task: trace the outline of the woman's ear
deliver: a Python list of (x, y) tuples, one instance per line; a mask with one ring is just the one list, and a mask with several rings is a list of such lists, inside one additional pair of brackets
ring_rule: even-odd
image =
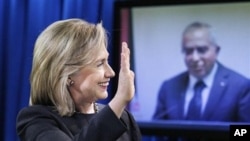
[(67, 86), (71, 86), (74, 85), (74, 81), (69, 77), (67, 81)]

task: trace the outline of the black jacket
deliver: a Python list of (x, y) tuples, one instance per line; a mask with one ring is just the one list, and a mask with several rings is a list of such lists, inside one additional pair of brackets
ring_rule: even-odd
[(139, 128), (135, 121), (133, 117), (129, 112), (125, 110), (122, 115), (122, 116), (119, 120), (109, 106), (105, 106), (98, 104), (101, 109), (97, 114), (89, 114), (75, 113), (69, 117), (67, 116), (63, 117), (58, 114), (54, 107), (44, 106), (40, 105), (32, 106), (24, 108), (18, 113), (17, 120), (17, 133), (21, 141), (141, 141), (141, 136)]

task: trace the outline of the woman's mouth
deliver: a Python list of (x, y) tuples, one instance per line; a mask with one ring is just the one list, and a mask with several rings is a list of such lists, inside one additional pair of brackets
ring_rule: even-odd
[(106, 82), (102, 82), (98, 83), (98, 85), (105, 89), (108, 87), (109, 83), (108, 81)]

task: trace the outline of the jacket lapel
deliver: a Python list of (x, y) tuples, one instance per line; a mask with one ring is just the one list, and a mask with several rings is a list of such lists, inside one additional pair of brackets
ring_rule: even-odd
[(182, 82), (181, 80), (180, 88), (176, 90), (176, 94), (180, 95), (179, 96), (178, 107), (179, 105), (177, 112), (178, 110), (178, 115), (179, 119), (185, 119), (184, 114), (184, 110), (185, 96), (185, 92), (186, 94), (189, 78), (188, 73), (187, 71), (184, 75)]
[(202, 117), (203, 120), (209, 120), (209, 119), (215, 112), (217, 106), (220, 102), (223, 95), (228, 86), (228, 80), (227, 82), (228, 74), (224, 67), (220, 64), (219, 64), (217, 72), (215, 76), (213, 85), (212, 86), (208, 100)]

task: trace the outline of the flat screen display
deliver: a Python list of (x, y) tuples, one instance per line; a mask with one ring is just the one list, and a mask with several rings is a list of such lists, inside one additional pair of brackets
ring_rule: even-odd
[(212, 28), (215, 39), (220, 47), (220, 51), (218, 55), (218, 61), (227, 67), (233, 70), (247, 78), (250, 78), (250, 2), (242, 1), (232, 1), (228, 2), (208, 2), (204, 3), (198, 2), (175, 3), (133, 2), (122, 2), (115, 5), (116, 9), (114, 27), (114, 45), (119, 46), (122, 41), (128, 42), (131, 52), (131, 66), (135, 73), (136, 96), (130, 104), (129, 108), (137, 121), (151, 122), (157, 103), (157, 96), (163, 81), (167, 80), (187, 70), (184, 60), (184, 56), (181, 49), (182, 45), (181, 41), (183, 29), (189, 24), (196, 21), (208, 23)]

